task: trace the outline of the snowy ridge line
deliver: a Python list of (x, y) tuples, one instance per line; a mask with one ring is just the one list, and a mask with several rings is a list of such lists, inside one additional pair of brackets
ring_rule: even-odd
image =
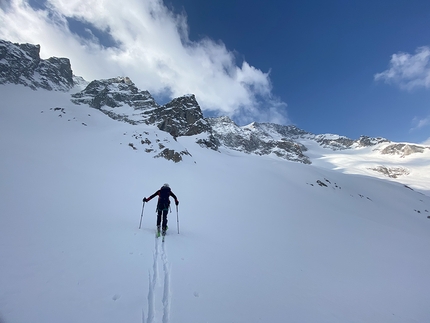
[(163, 318), (162, 322), (165, 323), (169, 323), (170, 319), (170, 306), (171, 300), (170, 279), (170, 268), (164, 243), (162, 243), (162, 252), (161, 257), (163, 262), (164, 278), (164, 284), (163, 301), (162, 299), (163, 305)]

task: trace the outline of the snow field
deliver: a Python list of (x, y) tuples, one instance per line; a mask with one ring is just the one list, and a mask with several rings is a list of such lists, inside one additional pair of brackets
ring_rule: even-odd
[[(84, 106), (74, 106), (63, 94), (29, 90), (19, 87), (7, 87), (10, 96), (5, 95), (0, 112), (0, 278), (0, 319), (1, 323), (22, 322), (218, 322), (425, 322), (429, 321), (430, 261), (428, 255), (430, 198), (396, 183), (364, 176), (346, 174), (324, 168), (228, 151), (217, 152), (200, 148), (192, 138), (179, 137), (177, 145), (187, 148), (192, 156), (177, 164), (128, 147), (128, 143), (136, 127), (114, 121), (99, 112)], [(166, 181), (179, 199), (180, 234), (177, 234), (175, 206), (169, 214), (169, 230), (164, 243), (155, 238), (155, 199), (145, 204), (142, 228), (138, 229), (142, 208), (142, 198), (155, 192)], [(151, 127), (138, 129), (161, 137), (167, 135)], [(49, 108), (65, 107), (66, 114)]]

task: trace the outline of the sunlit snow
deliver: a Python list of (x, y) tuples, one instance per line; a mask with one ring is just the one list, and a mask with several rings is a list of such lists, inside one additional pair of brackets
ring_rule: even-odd
[[(400, 160), (393, 156), (381, 156), (370, 148), (345, 151), (331, 151), (309, 143), (307, 154), (312, 160), (312, 165), (290, 162), (271, 156), (258, 156), (225, 149), (219, 152), (197, 146), (194, 137), (179, 137), (177, 142), (167, 133), (146, 125), (135, 126), (114, 120), (97, 110), (70, 102), (70, 94), (31, 90), (22, 86), (0, 86), (0, 322), (5, 323), (78, 323), (111, 322), (168, 323), (293, 322), (297, 323), (334, 322), (397, 322), (430, 322), (430, 218), (429, 152)], [(166, 181), (180, 200), (178, 212), (174, 206), (169, 214), (169, 229), (164, 243), (155, 237), (155, 199), (143, 206), (142, 198), (154, 193)], [(185, 149), (191, 154), (178, 163), (159, 158), (141, 148), (131, 149), (134, 134), (143, 133), (154, 142), (166, 140), (179, 151)], [(410, 169), (410, 175), (391, 180), (367, 169), (375, 164), (402, 165)], [(143, 209), (142, 229), (138, 228)]]

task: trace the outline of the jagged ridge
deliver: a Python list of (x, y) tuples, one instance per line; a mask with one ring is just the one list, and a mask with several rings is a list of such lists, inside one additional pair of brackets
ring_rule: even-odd
[[(40, 45), (16, 44), (0, 39), (0, 84), (12, 83), (27, 86), (36, 89), (40, 88), (48, 90), (69, 91), (75, 86), (87, 85), (84, 89), (72, 95), (71, 101), (76, 104), (84, 104), (101, 111), (113, 119), (136, 125), (141, 124), (155, 125), (161, 130), (169, 133), (175, 139), (181, 136), (196, 136), (196, 142), (203, 147), (218, 150), (220, 146), (239, 151), (260, 155), (268, 155), (273, 154), (283, 159), (310, 164), (306, 146), (302, 143), (303, 139), (313, 140), (326, 149), (339, 150), (373, 146), (390, 141), (384, 138), (372, 138), (364, 135), (355, 140), (343, 136), (326, 134), (316, 135), (305, 131), (291, 125), (286, 126), (276, 124), (255, 122), (245, 126), (238, 126), (229, 117), (205, 118), (195, 96), (191, 94), (176, 98), (164, 105), (159, 105), (148, 91), (139, 90), (127, 76), (101, 80), (95, 80), (89, 83), (73, 74), (69, 59), (52, 57), (46, 60), (40, 59)], [(380, 153), (404, 156), (414, 153), (421, 153), (430, 147), (405, 144), (393, 144), (385, 147)], [(168, 158), (175, 155), (175, 151), (166, 152), (162, 157)]]
[(74, 85), (73, 74), (69, 58), (60, 58), (52, 57), (46, 60), (40, 59), (40, 45), (24, 44), (14, 44), (8, 41), (0, 40), (0, 84), (5, 84), (9, 83), (27, 86), (35, 90), (38, 88), (49, 90), (64, 91), (69, 91)]

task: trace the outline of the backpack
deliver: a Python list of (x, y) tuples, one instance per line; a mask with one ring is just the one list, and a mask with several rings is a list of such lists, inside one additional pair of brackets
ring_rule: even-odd
[(171, 191), (170, 187), (163, 186), (160, 190), (158, 204), (157, 206), (158, 210), (165, 210), (169, 208), (170, 204), (170, 195)]

